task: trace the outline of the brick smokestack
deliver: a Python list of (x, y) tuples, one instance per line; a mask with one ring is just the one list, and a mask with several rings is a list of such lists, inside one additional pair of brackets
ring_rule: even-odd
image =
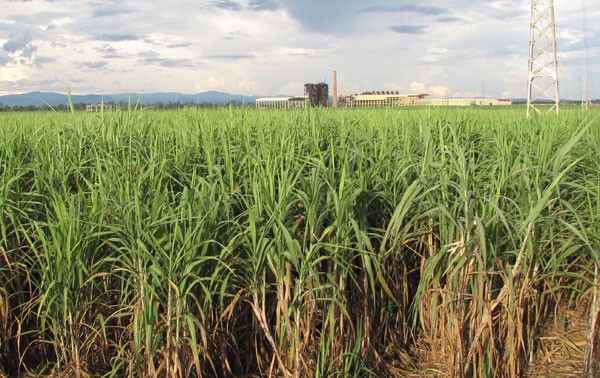
[(333, 72), (333, 95), (332, 106), (333, 108), (337, 108), (338, 107), (338, 103), (337, 84), (337, 73), (335, 69)]

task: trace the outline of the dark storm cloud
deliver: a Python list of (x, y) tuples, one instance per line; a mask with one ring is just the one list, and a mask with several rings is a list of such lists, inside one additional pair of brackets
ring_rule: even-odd
[(79, 64), (80, 68), (91, 70), (97, 70), (104, 67), (108, 65), (108, 62), (104, 61), (98, 61), (94, 62), (83, 62)]
[(33, 55), (37, 50), (37, 46), (31, 44), (27, 44), (21, 51), (21, 53), (22, 57), (27, 58), (31, 58)]
[[(14, 23), (0, 22), (0, 31), (4, 32), (9, 32), (14, 30), (16, 25)], [(7, 34), (9, 33), (5, 33)]]
[(451, 23), (464, 21), (461, 18), (452, 16), (447, 16), (449, 17), (442, 17), (436, 18), (437, 23), (438, 22), (445, 23)]
[(143, 42), (154, 45), (159, 46), (163, 44), (157, 40), (150, 37), (147, 37), (143, 39)]
[(29, 27), (29, 28), (33, 27), (48, 28), (50, 23), (55, 19), (59, 19), (65, 15), (58, 12), (43, 11), (45, 12), (38, 12), (29, 14), (11, 15), (7, 19), (14, 22), (13, 24), (8, 24), (13, 26), (18, 25), (19, 28)]
[(293, 0), (281, 0), (290, 15), (308, 30), (319, 32), (361, 32), (357, 28), (356, 22), (359, 10), (364, 6), (363, 1), (355, 0), (331, 0), (326, 2), (319, 0), (305, 0), (301, 1)]
[(0, 80), (0, 87), (4, 89), (2, 90), (9, 91), (21, 91), (26, 88), (29, 88), (30, 82), (22, 79), (15, 81), (4, 81)]
[(6, 52), (2, 51), (0, 51), (0, 66), (3, 66), (8, 63), (12, 61), (12, 59)]
[(274, 11), (278, 9), (279, 9), (279, 7), (278, 3), (272, 0), (251, 0), (249, 3), (248, 8), (252, 10), (259, 11)]
[[(438, 16), (448, 14), (449, 10), (442, 7), (425, 5), (404, 1), (404, 4), (398, 4), (398, 1), (379, 1), (374, 5), (365, 7), (365, 2), (358, 0), (333, 0), (325, 2), (317, 0), (306, 0), (302, 1), (290, 0), (281, 0), (290, 15), (308, 29), (317, 32), (356, 34), (377, 30), (385, 27), (385, 21), (382, 21), (382, 15), (389, 15), (389, 17), (398, 17), (398, 13), (414, 14), (418, 16)], [(425, 26), (394, 27), (391, 29), (399, 33), (420, 34), (424, 32)]]
[[(20, 79), (16, 81), (0, 81), (0, 87), (7, 91), (18, 91), (29, 90), (29, 91), (37, 89), (46, 91), (51, 90), (51, 86), (59, 90), (64, 90), (64, 81), (59, 79), (55, 77), (56, 78), (51, 79), (37, 80), (39, 81), (33, 80)], [(72, 82), (76, 82), (73, 79)]]
[(192, 68), (196, 66), (188, 59), (176, 59), (162, 58), (157, 60), (157, 64), (163, 67), (172, 68)]
[[(522, 16), (529, 0), (483, 0), (482, 4), (475, 4), (470, 0), (456, 0), (452, 2), (452, 7), (444, 5), (440, 6), (432, 2), (401, 1), (381, 0), (367, 3), (359, 0), (331, 0), (326, 2), (318, 0), (279, 0), (291, 16), (307, 29), (311, 31), (326, 33), (343, 33), (347, 35), (363, 33), (373, 30), (379, 30), (394, 17), (436, 17), (432, 23), (443, 23), (464, 22), (468, 20), (459, 17), (460, 13), (466, 10), (476, 14), (481, 19), (511, 20)], [(397, 32), (405, 33), (402, 27)], [(415, 34), (415, 29), (407, 31)]]
[(496, 20), (517, 20), (529, 16), (531, 0), (483, 0), (482, 3), (475, 6), (472, 0), (455, 0), (453, 3), (453, 9), (455, 10), (455, 14), (460, 14), (462, 9), (477, 14), (480, 19), (489, 18)]
[(67, 47), (67, 44), (66, 44), (62, 42), (52, 41), (51, 44), (52, 47), (56, 49), (57, 48), (62, 49)]
[(158, 65), (163, 67), (172, 68), (189, 68), (195, 66), (191, 60), (187, 59), (183, 59), (163, 58), (157, 53), (153, 51), (149, 51), (138, 54), (139, 62), (144, 65)]
[(212, 2), (213, 6), (220, 9), (239, 11), (243, 9), (244, 7), (238, 2), (230, 0), (217, 0)]
[(248, 54), (237, 54), (239, 55), (233, 54), (235, 55), (212, 55), (207, 57), (208, 59), (213, 60), (224, 60), (229, 61), (248, 60), (253, 59), (256, 57), (254, 55)]
[(134, 12), (134, 8), (120, 5), (117, 5), (108, 7), (106, 6), (95, 8), (90, 15), (94, 18), (105, 17), (114, 17), (120, 15), (125, 15), (130, 14)]
[(153, 51), (149, 51), (145, 52), (142, 52), (138, 54), (140, 60), (146, 63), (152, 63), (158, 60), (160, 56), (159, 54)]
[(136, 41), (141, 39), (141, 37), (133, 34), (103, 34), (95, 37), (94, 39), (112, 42), (132, 41)]
[[(0, 22), (0, 34), (4, 38), (6, 38), (14, 34), (16, 34), (20, 33), (23, 29), (23, 24), (17, 21), (13, 22)], [(2, 48), (1, 44), (0, 46), (0, 50)]]
[(397, 33), (404, 34), (423, 34), (426, 28), (426, 26), (422, 25), (398, 25), (390, 27), (391, 30)]
[(432, 6), (425, 6), (414, 4), (408, 4), (404, 5), (391, 5), (387, 6), (383, 5), (379, 6), (372, 6), (367, 8), (361, 9), (361, 12), (386, 13), (415, 13), (425, 15), (439, 15), (444, 14), (448, 12), (448, 10), (443, 8)]
[(116, 49), (110, 46), (105, 46), (101, 47), (98, 47), (94, 49), (104, 55), (102, 56), (106, 59), (115, 58), (119, 58), (123, 56), (119, 55)]
[(174, 43), (166, 45), (167, 48), (184, 48), (189, 47), (193, 44), (189, 42), (183, 42), (181, 43)]
[(2, 45), (2, 53), (0, 56), (0, 65), (4, 65), (10, 62), (14, 63), (25, 64), (30, 63), (31, 59), (38, 48), (32, 42), (32, 37), (30, 31), (25, 31), (17, 34), (11, 34), (8, 41)]
[(247, 6), (239, 1), (229, 0), (213, 0), (212, 3), (213, 7), (226, 10), (237, 11), (247, 10), (256, 11), (274, 11), (279, 9), (279, 5), (276, 1), (272, 0), (250, 0)]
[(181, 42), (165, 41), (158, 38), (147, 37), (142, 40), (146, 43), (157, 46), (162, 46), (168, 48), (184, 48), (189, 47), (193, 44), (190, 42)]
[(26, 48), (28, 44), (32, 41), (32, 37), (30, 32), (26, 31), (19, 34), (12, 34), (7, 42), (3, 44), (3, 50), (9, 53), (13, 53)]
[(52, 63), (57, 61), (57, 59), (53, 57), (47, 56), (37, 56), (34, 62), (37, 68), (42, 68), (47, 64)]

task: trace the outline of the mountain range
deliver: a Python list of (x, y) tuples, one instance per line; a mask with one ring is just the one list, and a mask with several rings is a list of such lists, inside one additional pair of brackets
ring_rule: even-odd
[[(102, 102), (107, 103), (128, 103), (135, 104), (139, 102), (141, 105), (186, 103), (201, 104), (225, 104), (231, 102), (247, 104), (254, 104), (256, 99), (263, 96), (251, 96), (232, 94), (215, 91), (209, 91), (195, 94), (186, 94), (174, 92), (142, 93), (122, 93), (102, 95), (95, 94), (79, 95), (71, 95), (72, 104), (98, 104)], [(61, 105), (69, 105), (68, 95), (51, 92), (30, 92), (30, 93), (6, 95), (0, 97), (0, 108), (3, 106), (9, 107), (20, 106), (26, 107), (31, 106), (39, 107), (48, 106), (55, 107)], [(525, 103), (528, 101), (523, 98), (513, 98), (513, 104)], [(600, 100), (596, 99), (591, 102), (598, 104)], [(571, 100), (560, 100), (565, 103), (572, 102)]]
[[(249, 103), (253, 104), (258, 96), (252, 96), (238, 95), (214, 91), (192, 94), (185, 94), (172, 92), (156, 93), (123, 93), (103, 95), (92, 94), (84, 95), (72, 95), (71, 99), (74, 104), (85, 103), (83, 104), (112, 103), (130, 102), (135, 105), (138, 101), (143, 105), (177, 103), (216, 104), (223, 104), (231, 102), (245, 103)], [(68, 95), (50, 92), (29, 92), (31, 93), (5, 95), (0, 97), (0, 104), (10, 107), (15, 106), (32, 106), (41, 107), (47, 105), (52, 106), (65, 105), (69, 104)]]

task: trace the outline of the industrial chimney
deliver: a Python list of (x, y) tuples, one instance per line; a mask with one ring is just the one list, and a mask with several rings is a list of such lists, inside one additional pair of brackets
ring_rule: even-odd
[(338, 103), (337, 84), (337, 73), (335, 69), (333, 72), (333, 97), (332, 106), (333, 108), (337, 108), (338, 107)]

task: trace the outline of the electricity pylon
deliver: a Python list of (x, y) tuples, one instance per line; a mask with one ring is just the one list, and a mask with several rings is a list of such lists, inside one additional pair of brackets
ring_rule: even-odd
[(581, 0), (582, 22), (582, 26), (583, 36), (582, 40), (583, 50), (583, 72), (582, 95), (582, 101), (581, 105), (583, 110), (587, 110), (589, 106), (590, 102), (590, 82), (589, 63), (588, 56), (587, 33), (587, 27), (585, 7), (585, 0)]
[(540, 112), (540, 107), (542, 103), (550, 106), (545, 112), (555, 111), (559, 115), (560, 106), (558, 70), (556, 44), (556, 40), (554, 6), (553, 0), (532, 0), (531, 5), (530, 40), (527, 109), (527, 117), (529, 117), (532, 110)]

